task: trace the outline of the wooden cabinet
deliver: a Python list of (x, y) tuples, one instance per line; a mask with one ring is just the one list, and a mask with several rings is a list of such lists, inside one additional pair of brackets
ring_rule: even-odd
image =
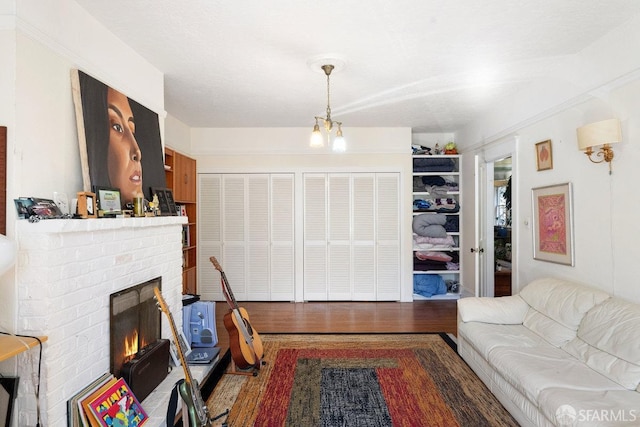
[(183, 226), (183, 294), (198, 294), (197, 281), (197, 202), (196, 165), (196, 160), (166, 147), (165, 152), (165, 174), (167, 187), (171, 189), (180, 214), (188, 216), (188, 223)]
[(174, 196), (177, 201), (188, 203), (196, 203), (196, 161), (193, 159), (178, 153), (174, 153), (174, 163), (175, 167), (174, 174)]

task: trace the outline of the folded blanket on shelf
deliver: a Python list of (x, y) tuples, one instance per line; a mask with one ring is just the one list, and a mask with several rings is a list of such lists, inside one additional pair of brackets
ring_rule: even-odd
[(446, 198), (448, 194), (449, 188), (445, 186), (425, 186), (426, 191), (428, 192), (430, 196), (437, 198)]
[(430, 260), (444, 262), (449, 262), (453, 260), (453, 257), (445, 252), (437, 251), (418, 251), (413, 255), (419, 260)]
[(449, 249), (456, 246), (456, 242), (452, 236), (448, 235), (442, 238), (438, 238), (416, 235), (418, 234), (413, 234), (413, 241), (414, 239), (413, 245), (414, 249), (418, 250), (437, 249)]
[(454, 160), (450, 158), (413, 158), (413, 168), (414, 172), (450, 172), (454, 170), (456, 166), (456, 164)]
[(422, 176), (420, 177), (415, 177), (419, 179), (420, 179), (421, 182), (423, 186), (442, 186), (446, 185), (446, 181), (443, 177), (439, 176)]
[(443, 294), (447, 294), (447, 286), (444, 280), (440, 275), (436, 274), (432, 275), (426, 274), (414, 274), (414, 293), (427, 297), (430, 297), (434, 295)]
[(459, 271), (460, 267), (459, 263), (455, 262), (450, 262), (446, 263), (446, 269), (452, 271)]
[(457, 215), (446, 215), (446, 221), (444, 225), (445, 230), (448, 232), (458, 232), (459, 230), (459, 216)]
[(430, 271), (443, 270), (447, 270), (446, 263), (438, 261), (434, 261), (428, 260), (422, 261), (414, 258), (414, 263), (413, 267), (414, 271)]
[(417, 212), (429, 212), (450, 213), (459, 212), (459, 204), (455, 199), (451, 198), (436, 198), (434, 199), (415, 199), (413, 203), (414, 211)]
[(445, 224), (447, 219), (445, 215), (433, 214), (421, 214), (413, 217), (412, 226), (413, 232), (421, 236), (432, 237), (438, 237), (442, 238), (447, 236), (447, 232), (443, 225)]
[(440, 271), (444, 270), (453, 271), (459, 271), (459, 263), (455, 262), (446, 262), (434, 260), (422, 260), (414, 256), (413, 267), (414, 271), (430, 271), (435, 270)]

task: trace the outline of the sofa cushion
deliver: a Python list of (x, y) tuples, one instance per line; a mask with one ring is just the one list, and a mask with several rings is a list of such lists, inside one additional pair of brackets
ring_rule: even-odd
[(501, 347), (495, 348), (490, 352), (488, 361), (501, 376), (533, 402), (537, 402), (540, 391), (552, 387), (567, 388), (581, 390), (601, 391), (608, 390), (625, 390), (623, 387), (597, 372), (563, 350), (551, 346), (518, 348), (514, 347)]
[(595, 307), (586, 314), (577, 332), (577, 337), (565, 346), (565, 350), (584, 362), (590, 367), (630, 390), (638, 388), (640, 383), (640, 306), (617, 298), (611, 298)]
[(524, 348), (528, 347), (551, 346), (543, 338), (522, 325), (503, 325), (475, 322), (469, 323), (460, 323), (458, 327), (458, 335), (464, 338), (468, 344), (472, 346), (484, 359), (488, 359), (490, 353), (494, 348), (501, 347), (519, 347)]
[(460, 319), (464, 322), (478, 322), (500, 324), (522, 324), (526, 313), (529, 307), (519, 295), (495, 298), (483, 297), (474, 297), (458, 299), (458, 312)]
[(549, 342), (554, 345), (560, 347), (575, 338), (578, 327), (586, 312), (598, 304), (610, 297), (607, 293), (562, 279), (552, 278), (543, 278), (531, 282), (518, 294), (531, 307), (524, 320), (524, 325), (545, 338)]
[[(595, 427), (616, 426), (631, 426), (640, 424), (640, 393), (618, 390), (590, 391), (561, 388), (548, 388), (541, 392), (538, 400), (539, 408), (548, 419), (558, 423), (558, 425), (578, 425), (582, 427), (591, 426)], [(559, 417), (564, 414), (571, 417), (561, 424)]]

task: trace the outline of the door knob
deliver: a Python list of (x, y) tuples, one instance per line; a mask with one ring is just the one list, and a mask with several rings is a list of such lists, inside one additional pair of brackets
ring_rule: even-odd
[(482, 248), (471, 248), (470, 251), (472, 253), (478, 252), (479, 253), (483, 253), (484, 251), (484, 249)]

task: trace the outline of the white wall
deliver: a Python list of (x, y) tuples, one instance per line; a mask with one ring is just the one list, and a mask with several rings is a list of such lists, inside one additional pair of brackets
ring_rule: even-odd
[[(162, 122), (164, 115), (164, 91), (163, 74), (98, 23), (72, 0), (57, 0), (53, 3), (34, 0), (17, 0), (3, 3), (0, 7), (0, 50), (3, 56), (0, 66), (0, 124), (8, 127), (8, 178), (7, 201), (22, 196), (52, 198), (54, 191), (66, 193), (71, 198), (82, 189), (82, 184), (75, 116), (72, 99), (70, 72), (72, 68), (79, 68), (129, 96), (159, 114)], [(19, 289), (14, 269), (0, 278), (0, 330), (15, 332), (39, 332), (26, 330), (17, 321), (21, 316), (17, 298)], [(16, 238), (16, 214), (9, 203), (7, 211), (7, 235)], [(19, 372), (16, 357), (0, 364), (0, 372), (4, 374)], [(21, 394), (26, 394), (31, 381), (20, 381)]]
[[(518, 161), (514, 166), (515, 199), (514, 208), (518, 216), (513, 225), (517, 237), (514, 293), (535, 278), (551, 275), (577, 280), (630, 300), (640, 302), (640, 290), (636, 283), (640, 250), (636, 241), (640, 233), (637, 215), (640, 201), (635, 188), (640, 177), (640, 148), (637, 143), (640, 131), (640, 21), (636, 19), (599, 40), (585, 50), (560, 62), (546, 84), (527, 87), (471, 125), (456, 134), (456, 140), (464, 144), (466, 175), (473, 173), (472, 155), (515, 143)], [(573, 184), (575, 251), (575, 267), (533, 260), (531, 188), (565, 182)], [(607, 165), (591, 163), (577, 147), (576, 129), (585, 124), (614, 117), (622, 121), (623, 142), (613, 146), (616, 156), (613, 163), (613, 174), (609, 176)], [(553, 170), (536, 171), (535, 143), (548, 139), (552, 140)], [(467, 225), (473, 212), (465, 210)], [(473, 188), (473, 179), (466, 186)]]
[(191, 128), (170, 114), (167, 114), (165, 121), (165, 134), (163, 139), (164, 145), (184, 154), (190, 155), (191, 151)]

